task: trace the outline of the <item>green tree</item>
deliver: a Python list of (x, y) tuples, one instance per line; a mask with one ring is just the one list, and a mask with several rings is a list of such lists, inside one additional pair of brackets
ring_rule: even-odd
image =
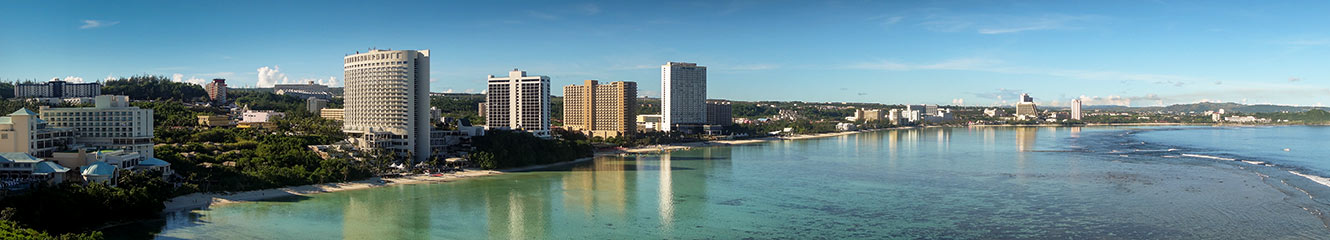
[(125, 95), (135, 100), (172, 100), (188, 102), (205, 100), (208, 96), (202, 86), (196, 84), (172, 81), (169, 77), (148, 75), (146, 76), (134, 76), (127, 78), (122, 78), (103, 82), (102, 93), (109, 95)]

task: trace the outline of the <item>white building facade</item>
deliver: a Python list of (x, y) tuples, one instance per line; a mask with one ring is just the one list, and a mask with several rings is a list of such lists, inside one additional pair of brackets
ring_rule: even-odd
[(1071, 109), (1071, 114), (1070, 118), (1074, 120), (1082, 120), (1082, 100), (1079, 98), (1075, 99), (1073, 99)]
[(136, 152), (148, 159), (153, 157), (153, 110), (130, 106), (128, 97), (119, 95), (103, 95), (96, 97), (94, 107), (70, 108), (56, 108), (42, 107), (40, 111), (40, 118), (48, 122), (51, 127), (76, 129), (77, 134), (76, 143), (103, 149), (118, 149)]
[(45, 83), (21, 83), (15, 84), (14, 89), (16, 98), (63, 98), (94, 97), (100, 95), (102, 84), (97, 82), (91, 83), (71, 83), (55, 78)]
[(485, 108), (486, 108), (486, 128), (491, 129), (507, 129), (527, 131), (539, 136), (549, 136), (550, 122), (550, 79), (546, 76), (528, 76), (525, 71), (515, 69), (506, 77), (488, 76), (488, 85)]
[(707, 123), (707, 68), (694, 63), (674, 62), (668, 62), (661, 66), (661, 86), (662, 117), (660, 129), (667, 132), (672, 131), (682, 125), (702, 125)]
[(260, 123), (267, 122), (272, 120), (272, 118), (284, 116), (284, 113), (271, 110), (266, 110), (258, 111), (250, 110), (242, 113), (241, 123)]
[(430, 150), (430, 138), (429, 85), (430, 59), (429, 50), (373, 50), (368, 52), (349, 55), (344, 57), (344, 87), (343, 130), (348, 136), (348, 141), (358, 149), (364, 150), (381, 149), (388, 150), (400, 157), (410, 156), (413, 161), (419, 162), (427, 160), (432, 154)]

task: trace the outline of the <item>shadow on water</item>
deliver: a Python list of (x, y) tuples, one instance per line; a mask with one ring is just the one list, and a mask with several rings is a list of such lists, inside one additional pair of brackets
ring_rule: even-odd
[(172, 228), (185, 228), (209, 224), (210, 222), (201, 219), (201, 214), (190, 211), (174, 212), (162, 213), (161, 217), (156, 219), (146, 220), (120, 225), (98, 230), (103, 233), (106, 239), (113, 240), (156, 239), (181, 239), (176, 238), (156, 236), (169, 226)]
[(308, 196), (298, 195), (290, 194), (292, 195), (257, 200), (253, 200), (253, 202), (264, 202), (285, 203), (290, 203), (302, 201), (313, 198)]
[(166, 219), (157, 219), (159, 220), (142, 221), (106, 229), (100, 230), (108, 240), (123, 240), (146, 239), (154, 239), (166, 225)]

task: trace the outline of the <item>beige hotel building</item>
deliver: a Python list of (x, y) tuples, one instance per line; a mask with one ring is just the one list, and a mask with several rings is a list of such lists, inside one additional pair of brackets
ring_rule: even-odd
[(566, 129), (583, 132), (590, 136), (597, 137), (619, 137), (636, 132), (636, 114), (637, 110), (636, 97), (636, 83), (627, 81), (612, 82), (607, 84), (600, 84), (595, 80), (586, 80), (582, 86), (570, 85), (564, 87), (564, 125)]

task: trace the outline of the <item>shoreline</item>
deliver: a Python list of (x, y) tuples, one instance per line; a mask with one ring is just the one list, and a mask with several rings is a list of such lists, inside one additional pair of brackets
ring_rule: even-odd
[(641, 154), (658, 153), (679, 150), (685, 150), (697, 147), (728, 146), (758, 143), (775, 141), (798, 140), (849, 135), (879, 131), (923, 128), (916, 126), (911, 126), (907, 127), (900, 127), (860, 130), (813, 134), (804, 134), (789, 136), (772, 136), (750, 139), (728, 140), (715, 140), (690, 142), (652, 145), (604, 151), (604, 153), (619, 154)]
[(347, 182), (316, 184), (266, 189), (229, 193), (193, 193), (172, 198), (163, 203), (165, 206), (162, 212), (172, 212), (188, 210), (202, 209), (236, 203), (251, 202), (284, 197), (299, 196), (344, 191), (365, 189), (398, 185), (445, 182), (468, 178), (502, 174), (504, 172), (491, 170), (464, 170), (460, 172), (449, 173), (438, 176), (432, 176), (424, 174), (417, 174), (388, 178), (372, 177), (368, 179)]
[(367, 179), (347, 182), (316, 184), (228, 193), (195, 193), (174, 197), (164, 202), (165, 207), (161, 212), (172, 212), (203, 209), (237, 203), (260, 201), (277, 198), (366, 189), (398, 185), (446, 182), (468, 178), (496, 175), (512, 172), (527, 172), (580, 163), (592, 160), (598, 156), (645, 153), (656, 153), (664, 151), (680, 150), (697, 147), (738, 145), (781, 140), (796, 140), (849, 135), (874, 131), (908, 129), (919, 127), (898, 127), (891, 128), (851, 131), (781, 137), (768, 137), (738, 140), (722, 140), (682, 143), (633, 148), (625, 150), (598, 151), (591, 157), (580, 158), (570, 161), (498, 170), (467, 170), (435, 176), (417, 174), (387, 178), (374, 177)]
[[(477, 170), (471, 169), (434, 176), (423, 174), (417, 174), (386, 178), (374, 177), (367, 179), (347, 182), (316, 184), (228, 193), (194, 193), (175, 197), (164, 202), (165, 207), (162, 212), (171, 212), (202, 209), (236, 203), (251, 202), (284, 197), (299, 196), (401, 185), (446, 182), (469, 178), (496, 175), (512, 172), (527, 172), (581, 163), (592, 160), (596, 157), (629, 154), (650, 154), (689, 149), (697, 147), (729, 146), (778, 141), (812, 139), (881, 131), (943, 127), (947, 126), (908, 126), (900, 127), (787, 136), (773, 136), (749, 139), (731, 140), (716, 140), (654, 145), (595, 152), (592, 157), (586, 157), (564, 162), (497, 170)], [(1221, 124), (1148, 123), (1124, 123), (1122, 124), (1086, 124), (1090, 127), (1121, 126), (1225, 126)], [(1291, 171), (1289, 172), (1330, 188), (1330, 179)], [(968, 127), (1046, 127), (1062, 125), (969, 125)]]

